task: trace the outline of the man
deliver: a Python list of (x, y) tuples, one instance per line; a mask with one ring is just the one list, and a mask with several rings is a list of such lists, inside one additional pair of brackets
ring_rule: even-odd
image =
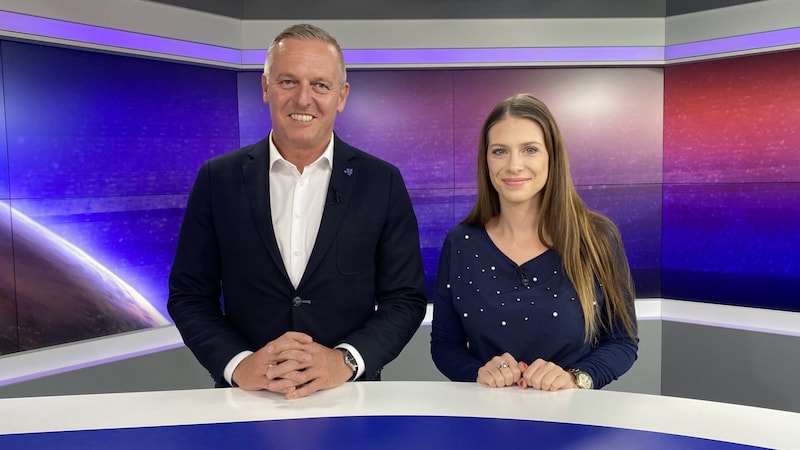
[(349, 90), (341, 49), (335, 39), (322, 29), (304, 24), (286, 28), (271, 44), (262, 77), (263, 98), (270, 111), (273, 129), (265, 140), (204, 162), (189, 196), (170, 279), (168, 309), (185, 342), (220, 386), (237, 386), (249, 390), (269, 390), (296, 399), (355, 379), (379, 380), (382, 368), (399, 354), (421, 323), (427, 304), (416, 217), (400, 172), (393, 166), (344, 143), (332, 132), (336, 115), (344, 109)]

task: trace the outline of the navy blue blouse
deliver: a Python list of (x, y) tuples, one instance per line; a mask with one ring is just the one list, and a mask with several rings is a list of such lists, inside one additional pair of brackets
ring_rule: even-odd
[[(550, 249), (519, 267), (495, 246), (484, 229), (461, 224), (450, 231), (441, 250), (435, 292), (431, 347), (432, 357), (438, 369), (452, 381), (476, 382), (478, 369), (493, 357), (508, 352), (517, 360), (531, 364), (537, 357), (550, 361), (565, 369), (576, 368), (586, 371), (593, 379), (595, 388), (603, 387), (630, 369), (637, 357), (638, 341), (629, 337), (621, 324), (616, 323), (611, 334), (608, 326), (601, 326), (597, 338), (588, 343), (584, 338), (584, 320), (581, 305), (574, 287), (564, 272), (561, 257), (555, 250)], [(598, 301), (602, 310), (604, 300), (598, 287)]]

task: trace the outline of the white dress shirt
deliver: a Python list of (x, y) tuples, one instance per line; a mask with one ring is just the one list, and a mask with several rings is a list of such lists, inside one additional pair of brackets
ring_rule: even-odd
[(297, 288), (302, 277), (315, 242), (320, 225), (333, 165), (333, 139), (323, 153), (314, 163), (304, 167), (301, 173), (296, 166), (282, 157), (270, 138), (269, 175), (270, 201), (273, 229), (284, 264), (292, 284)]

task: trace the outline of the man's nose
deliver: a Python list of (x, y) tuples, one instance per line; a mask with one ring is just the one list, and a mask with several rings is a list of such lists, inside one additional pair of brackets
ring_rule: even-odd
[(313, 92), (310, 84), (300, 83), (296, 92), (296, 100), (298, 104), (305, 105), (311, 103), (311, 96)]

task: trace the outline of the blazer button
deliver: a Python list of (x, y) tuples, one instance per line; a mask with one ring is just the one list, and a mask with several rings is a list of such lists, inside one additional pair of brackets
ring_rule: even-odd
[(301, 305), (302, 304), (302, 300), (301, 297), (297, 296), (296, 297), (292, 299), (292, 302), (293, 306), (297, 307)]

